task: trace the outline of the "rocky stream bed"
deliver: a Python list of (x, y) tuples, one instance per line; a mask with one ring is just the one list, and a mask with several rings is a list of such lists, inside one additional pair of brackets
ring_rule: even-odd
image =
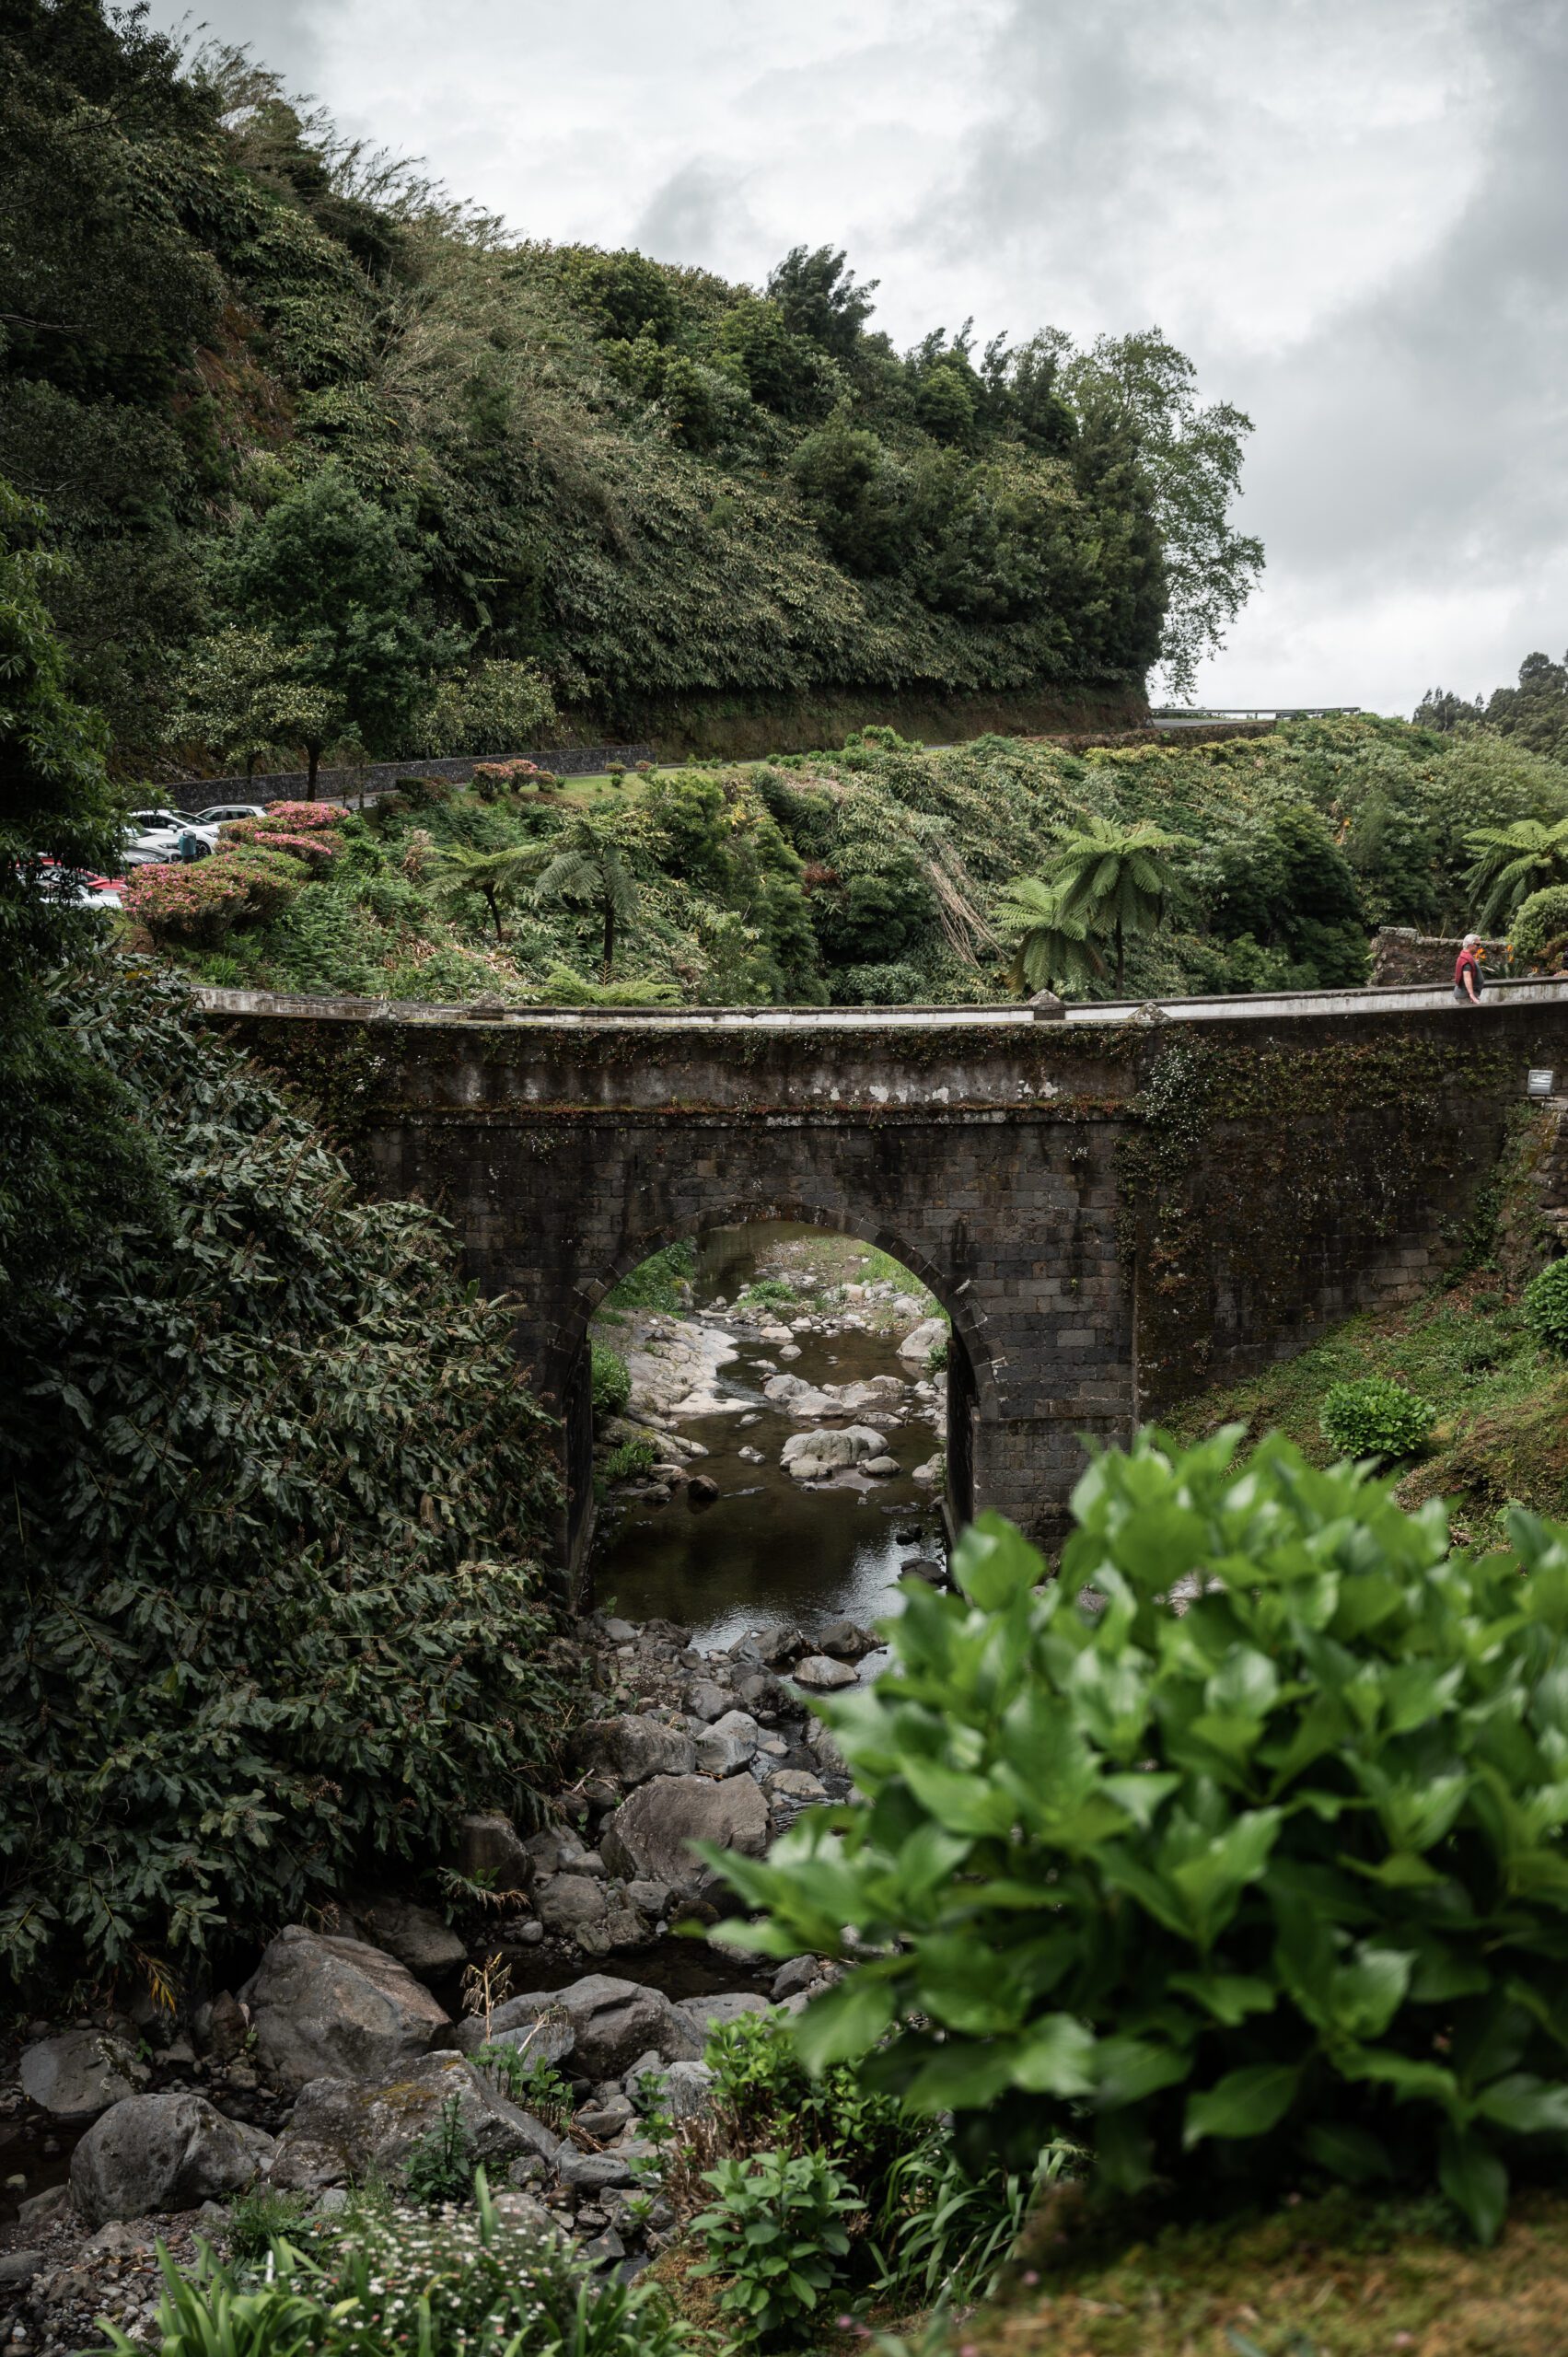
[[(470, 2150), (512, 2212), (570, 2235), (601, 2268), (634, 2274), (665, 2245), (674, 2220), (661, 2199), (645, 2117), (651, 2099), (675, 2119), (702, 2111), (713, 2079), (703, 2054), (711, 2026), (746, 2012), (800, 2007), (833, 1967), (807, 1957), (773, 1968), (674, 1932), (717, 1920), (724, 1899), (688, 1845), (702, 1838), (755, 1855), (801, 1812), (848, 1791), (839, 1755), (806, 1700), (854, 1685), (876, 1665), (875, 1639), (847, 1620), (807, 1633), (780, 1621), (745, 1632), (722, 1651), (695, 1649), (682, 1626), (595, 1617), (584, 1623), (599, 1699), (572, 1744), (572, 1780), (552, 1800), (546, 1826), (528, 1835), (491, 1812), (464, 1819), (455, 1868), (491, 1902), (462, 1933), (421, 1898), (394, 1889), (347, 1891), (328, 1922), (285, 1926), (245, 1974), (168, 2012), (141, 1991), (121, 2010), (23, 2025), (0, 2054), (0, 2351), (44, 2357), (89, 2345), (102, 2316), (149, 2343), (160, 2293), (155, 2242), (189, 2261), (200, 2237), (224, 2251), (232, 2198), (257, 2186), (298, 2195), (319, 2218), (347, 2205), (349, 2186), (379, 2180), (396, 2192), (411, 2155), (456, 2103)], [(552, 2066), (565, 2084), (564, 2107), (547, 2123), (497, 2052)]]

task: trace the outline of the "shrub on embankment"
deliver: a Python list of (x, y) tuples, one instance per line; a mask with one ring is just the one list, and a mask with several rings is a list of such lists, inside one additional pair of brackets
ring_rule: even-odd
[(1121, 2197), (1163, 2186), (1243, 2203), (1318, 2178), (1442, 2189), (1483, 2241), (1499, 2230), (1511, 2176), (1561, 2168), (1568, 2138), (1559, 1973), (1567, 1941), (1568, 1529), (1515, 1512), (1507, 1552), (1452, 1552), (1440, 1504), (1407, 1515), (1359, 1469), (1316, 1470), (1277, 1439), (1237, 1465), (1236, 1429), (1173, 1456), (1152, 1435), (1086, 1475), (1058, 1579), (1009, 1525), (987, 1516), (956, 1552), (957, 1596), (913, 1591), (889, 1632), (891, 1665), (870, 1690), (819, 1704), (859, 1789), (861, 1806), (809, 1812), (763, 1863), (705, 1853), (763, 1919), (722, 1932), (772, 1955), (826, 1952), (854, 1968), (802, 2016), (796, 2038), (811, 2064), (864, 2057), (866, 2081), (932, 2114), (953, 2111), (960, 2153), (1027, 2162), (1054, 2137), (1086, 2144), (1098, 2185)]
[(343, 1166), (299, 1110), (192, 1023), (182, 989), (166, 973), (102, 961), (55, 982), (49, 1012), (117, 1094), (122, 1120), (148, 1146), (156, 1184), (123, 1221), (107, 1220), (47, 1286), (16, 1283), (0, 1303), (6, 1376), (0, 1412), (7, 1538), (0, 1568), (0, 1961), (14, 1980), (98, 1979), (276, 1925), (378, 1853), (431, 1861), (458, 1810), (493, 1804), (526, 1813), (564, 1701), (540, 1557), (555, 1495), (544, 1414), (525, 1390), (508, 1347), (505, 1308), (479, 1301), (451, 1275), (445, 1225), (424, 1207), (357, 1201)]

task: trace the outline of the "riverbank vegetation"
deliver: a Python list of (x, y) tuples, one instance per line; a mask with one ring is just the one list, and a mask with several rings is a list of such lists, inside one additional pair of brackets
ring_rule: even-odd
[[(705, 1003), (976, 1003), (1050, 981), (1067, 996), (1108, 994), (1118, 983), (1130, 994), (1353, 985), (1366, 980), (1369, 932), (1381, 923), (1457, 933), (1496, 881), (1471, 838), (1524, 825), (1550, 833), (1568, 814), (1568, 772), (1485, 731), (1455, 737), (1369, 717), (1289, 723), (1265, 737), (1071, 751), (1049, 742), (989, 737), (931, 752), (870, 728), (838, 752), (747, 765), (693, 765), (576, 790), (481, 778), (466, 790), (419, 778), (363, 813), (339, 812), (314, 859), (264, 884), (257, 872), (261, 842), (247, 842), (241, 877), (227, 850), (195, 872), (210, 900), (194, 915), (134, 882), (127, 912), (197, 977), (214, 982), (424, 999), (578, 1003), (601, 995), (608, 938), (614, 996)], [(618, 863), (621, 917), (606, 935), (603, 859)], [(1116, 888), (1098, 888), (1109, 852), (1120, 860)], [(268, 827), (289, 831), (287, 807)]]

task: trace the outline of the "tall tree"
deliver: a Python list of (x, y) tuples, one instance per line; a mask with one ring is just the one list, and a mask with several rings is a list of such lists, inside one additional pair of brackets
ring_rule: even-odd
[(1056, 844), (1049, 861), (1049, 880), (1056, 886), (1061, 915), (1083, 920), (1091, 931), (1109, 932), (1114, 944), (1115, 982), (1119, 993), (1123, 987), (1126, 937), (1147, 932), (1159, 923), (1172, 878), (1171, 856), (1186, 841), (1144, 819), (1125, 825), (1095, 814), (1081, 830)]
[(363, 496), (342, 470), (331, 465), (296, 487), (243, 531), (220, 572), (221, 587), (231, 609), (271, 648), (272, 667), (255, 685), (254, 697), (308, 753), (309, 799), (315, 796), (320, 752), (333, 737), (353, 734), (370, 752), (398, 753), (421, 710), (433, 700), (440, 675), (465, 653), (467, 642), (454, 630), (435, 630), (422, 609), (424, 563), (403, 543), (392, 517)]
[(1479, 904), (1475, 923), (1483, 929), (1509, 916), (1530, 895), (1551, 885), (1568, 882), (1568, 818), (1550, 823), (1526, 817), (1502, 828), (1474, 830), (1467, 839), (1475, 859), (1467, 882), (1473, 903)]
[(1134, 434), (1151, 486), (1168, 580), (1168, 598), (1159, 658), (1172, 693), (1191, 696), (1200, 661), (1223, 648), (1225, 631), (1247, 600), (1265, 561), (1261, 540), (1233, 529), (1228, 509), (1239, 493), (1243, 443), (1253, 429), (1250, 417), (1229, 402), (1200, 403), (1194, 365), (1156, 329), (1119, 338), (1100, 336), (1089, 351), (1073, 356), (1060, 372), (1060, 387), (1086, 420), (1108, 412)]
[(1106, 969), (1086, 917), (1064, 911), (1060, 890), (1036, 877), (1020, 877), (1008, 885), (999, 897), (994, 912), (997, 929), (1014, 949), (1007, 978), (1014, 990), (1036, 992), (1059, 984), (1081, 985), (1099, 979)]
[(639, 904), (637, 887), (626, 857), (605, 823), (584, 815), (552, 843), (552, 853), (540, 870), (532, 897), (540, 904), (557, 900), (587, 902), (596, 912), (601, 927), (601, 982), (610, 982), (619, 931), (635, 919)]

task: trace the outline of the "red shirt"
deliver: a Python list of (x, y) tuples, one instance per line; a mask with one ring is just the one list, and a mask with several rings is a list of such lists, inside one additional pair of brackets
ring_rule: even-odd
[(1473, 978), (1478, 993), (1484, 985), (1476, 952), (1463, 947), (1456, 962), (1455, 974), (1455, 993), (1468, 997), (1469, 993), (1465, 986), (1465, 975), (1467, 968)]

